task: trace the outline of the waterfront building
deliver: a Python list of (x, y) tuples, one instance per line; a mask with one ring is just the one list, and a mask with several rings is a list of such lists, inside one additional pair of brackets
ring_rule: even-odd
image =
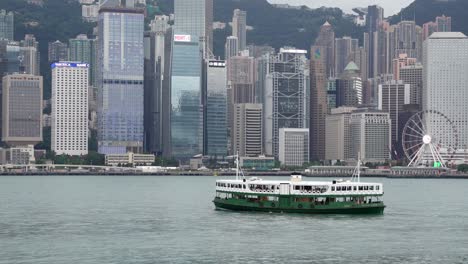
[(61, 61), (67, 61), (69, 60), (68, 55), (68, 45), (58, 40), (54, 41), (56, 42), (49, 42), (48, 47), (48, 59), (49, 63), (51, 63)]
[(262, 142), (263, 135), (262, 128), (262, 122), (263, 108), (262, 104), (234, 104), (234, 121), (232, 135), (232, 147), (233, 153), (238, 154), (242, 157), (255, 157), (263, 153)]
[(335, 71), (334, 73), (335, 67), (335, 34), (332, 26), (327, 20), (321, 27), (318, 35), (315, 41), (315, 46), (319, 46), (325, 49), (321, 56), (324, 56), (325, 65), (326, 69), (325, 68), (326, 78), (335, 76)]
[(144, 101), (143, 97), (144, 59), (143, 40), (144, 18), (143, 10), (122, 8), (100, 8), (98, 24), (99, 41), (97, 52), (99, 60), (97, 64), (98, 72), (97, 76), (98, 100), (98, 151), (103, 154), (114, 154), (125, 153), (129, 151), (138, 152), (143, 151), (143, 115)]
[(379, 74), (375, 71), (376, 51), (376, 36), (374, 33), (378, 30), (379, 26), (382, 22), (384, 17), (384, 9), (376, 5), (368, 6), (366, 18), (366, 30), (367, 36), (365, 44), (368, 56), (368, 73), (370, 78), (374, 77)]
[(401, 113), (403, 113), (405, 104), (410, 104), (410, 85), (402, 82), (404, 81), (396, 81), (392, 80), (392, 81), (385, 82), (379, 85), (378, 96), (378, 109), (390, 114), (392, 133), (392, 146), (396, 146), (399, 141), (398, 135), (400, 135), (403, 128), (400, 124), (399, 118)]
[(123, 154), (109, 154), (105, 155), (105, 164), (108, 166), (118, 166), (133, 165), (137, 165), (142, 166), (140, 165), (148, 166), (153, 164), (155, 160), (155, 155), (153, 154), (142, 154), (130, 152)]
[(11, 146), (23, 146), (31, 144), (33, 145), (42, 141), (42, 109), (43, 87), (43, 80), (42, 76), (37, 76), (26, 74), (20, 74), (19, 73), (3, 76), (2, 95), (2, 141)]
[(185, 34), (199, 37), (200, 46), (204, 51), (204, 57), (213, 51), (213, 0), (174, 0), (175, 31), (179, 34)]
[(335, 105), (336, 107), (345, 106), (356, 106), (363, 105), (363, 85), (358, 66), (352, 61), (348, 63), (348, 64), (341, 75), (336, 80), (336, 100)]
[(226, 62), (219, 60), (208, 60), (206, 63), (206, 86), (204, 114), (204, 154), (210, 156), (227, 156), (227, 148), (228, 144), (227, 133), (227, 84), (226, 80), (227, 76), (226, 69)]
[(309, 162), (309, 129), (305, 128), (279, 128), (279, 160), (283, 166), (289, 166), (302, 167), (304, 164)]
[(327, 48), (322, 46), (311, 46), (310, 73), (310, 114), (309, 116), (310, 120), (309, 124), (310, 128), (310, 160), (315, 161), (325, 159), (325, 120), (328, 112), (327, 99), (327, 82), (326, 63), (327, 55), (326, 57)]
[(14, 16), (13, 12), (9, 12), (7, 11), (2, 9), (1, 11), (0, 9), (0, 40), (8, 40), (13, 41), (14, 39)]
[(331, 160), (342, 161), (347, 160), (351, 158), (351, 142), (352, 142), (350, 126), (350, 118), (353, 111), (358, 109), (354, 107), (340, 107), (338, 108), (332, 109), (330, 114), (326, 118), (326, 149), (325, 160)]
[(181, 35), (176, 32), (174, 35), (174, 40), (172, 52), (172, 63), (170, 99), (171, 105), (170, 124), (171, 144), (170, 148), (171, 156), (181, 160), (188, 160), (195, 155), (202, 154), (203, 150), (203, 118), (202, 95), (202, 55), (200, 47), (203, 43), (200, 44), (198, 36), (186, 35)]
[(269, 59), (263, 101), (264, 109), (264, 154), (278, 158), (279, 154), (279, 128), (306, 128), (307, 106), (307, 82), (306, 75), (307, 61), (306, 57), (307, 51), (290, 48), (281, 48), (278, 54), (274, 55), (270, 55)]
[(239, 51), (239, 47), (238, 38), (235, 36), (229, 36), (226, 38), (225, 49), (225, 60), (228, 62), (231, 57), (238, 56)]
[(246, 36), (247, 20), (247, 12), (242, 10), (236, 9), (233, 11), (232, 26), (232, 35), (238, 38), (239, 50), (245, 50), (247, 46)]
[(389, 113), (385, 113), (377, 110), (361, 109), (352, 113), (350, 118), (351, 142), (351, 158), (355, 160), (359, 159), (359, 154), (363, 163), (372, 162), (385, 162), (390, 159), (391, 145), (391, 122)]
[[(468, 79), (468, 37), (459, 32), (435, 32), (424, 42), (424, 62), (423, 79), (424, 83), (423, 87), (422, 106), (422, 110), (431, 110), (440, 112), (448, 118), (455, 125), (458, 132), (458, 149), (466, 149), (468, 145), (468, 104), (465, 102), (468, 97), (468, 91), (467, 87)], [(453, 139), (449, 138), (452, 134), (447, 132), (451, 131), (451, 124), (446, 122), (441, 122), (437, 120), (426, 120), (427, 131), (438, 131), (440, 142), (452, 142)]]
[(275, 158), (273, 157), (257, 156), (259, 157), (240, 157), (239, 159), (239, 163), (242, 168), (257, 171), (271, 171), (274, 167), (275, 169)]
[(57, 62), (52, 65), (52, 95), (51, 99), (52, 105), (52, 109), (51, 150), (58, 155), (88, 155), (88, 79), (89, 65), (84, 63), (68, 62)]
[(96, 74), (96, 49), (97, 43), (96, 39), (88, 39), (87, 35), (83, 34), (80, 34), (73, 39), (69, 39), (69, 54), (68, 56), (70, 61), (77, 61), (89, 64), (89, 75), (90, 85), (96, 86), (95, 78)]
[(334, 72), (336, 76), (340, 76), (344, 71), (349, 62), (354, 61), (358, 54), (359, 45), (358, 44), (358, 39), (354, 39), (349, 37), (345, 37), (341, 38), (335, 38), (335, 62), (334, 64), (335, 68)]

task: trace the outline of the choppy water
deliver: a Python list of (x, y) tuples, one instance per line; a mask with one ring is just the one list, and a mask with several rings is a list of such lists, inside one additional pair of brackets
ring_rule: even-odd
[(336, 216), (247, 213), (216, 211), (211, 202), (214, 195), (214, 182), (217, 177), (97, 177), (85, 176), (81, 177), (0, 177), (0, 264), (23, 263), (91, 263), (95, 264), (110, 263), (468, 263), (468, 180), (363, 179), (384, 182), (386, 210), (383, 216)]

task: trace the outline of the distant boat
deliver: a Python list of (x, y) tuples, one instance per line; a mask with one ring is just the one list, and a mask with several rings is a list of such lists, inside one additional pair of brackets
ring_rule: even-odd
[[(352, 180), (314, 181), (302, 181), (302, 175), (295, 173), (292, 174), (290, 180), (264, 180), (254, 177), (246, 180), (240, 169), (237, 156), (236, 180), (216, 180), (216, 196), (213, 201), (217, 209), (222, 209), (240, 211), (251, 211), (297, 213), (312, 214), (382, 214), (384, 210), (385, 206), (382, 199), (384, 193), (382, 183), (368, 183), (360, 182), (360, 160), (351, 179)], [(239, 178), (241, 173), (242, 179)]]

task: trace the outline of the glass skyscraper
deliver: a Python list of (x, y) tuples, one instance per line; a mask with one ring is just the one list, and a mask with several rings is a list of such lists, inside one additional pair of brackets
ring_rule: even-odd
[(11, 42), (14, 38), (14, 16), (13, 12), (8, 12), (5, 10), (0, 10), (0, 39), (4, 39), (11, 40)]
[(170, 120), (171, 146), (171, 154), (174, 158), (186, 160), (195, 155), (202, 153), (203, 137), (203, 125), (201, 97), (201, 72), (202, 74), (201, 63), (202, 56), (200, 49), (198, 37), (187, 35), (182, 35), (174, 34), (174, 40), (172, 58), (171, 101), (171, 116)]
[(94, 85), (95, 83), (96, 53), (95, 46), (96, 39), (88, 39), (85, 34), (80, 34), (75, 38), (69, 40), (69, 61), (77, 61), (89, 64), (90, 66), (90, 70), (89, 74), (90, 84)]
[(144, 15), (142, 10), (121, 8), (101, 8), (99, 16), (98, 72), (97, 76), (98, 90), (98, 149), (101, 154), (118, 154), (130, 151), (135, 152), (141, 152), (143, 145), (143, 87), (144, 65), (143, 33), (144, 29)]
[(205, 113), (204, 151), (206, 155), (213, 156), (227, 156), (227, 102), (226, 67), (226, 62), (217, 60), (209, 60), (207, 64), (206, 83), (206, 105), (204, 113)]

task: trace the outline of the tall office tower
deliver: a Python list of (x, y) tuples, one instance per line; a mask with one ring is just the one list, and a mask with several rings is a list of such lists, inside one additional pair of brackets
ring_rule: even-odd
[(435, 23), (437, 27), (437, 32), (451, 32), (452, 30), (452, 21), (451, 17), (448, 17), (444, 15), (442, 16), (440, 16), (436, 17), (436, 19)]
[(201, 46), (205, 52), (204, 51), (205, 57), (213, 51), (213, 0), (174, 0), (175, 31), (178, 34), (185, 34), (199, 37), (202, 44)]
[(228, 127), (232, 128), (233, 116), (233, 108), (235, 104), (246, 103), (255, 103), (255, 69), (254, 58), (250, 57), (240, 56), (234, 56), (229, 59), (228, 64), (227, 74), (228, 88)]
[(227, 79), (226, 65), (225, 61), (215, 60), (208, 60), (206, 67), (206, 88), (204, 110), (204, 154), (211, 156), (227, 156), (227, 150), (228, 140), (227, 137)]
[(14, 40), (14, 15), (12, 11), (8, 12), (5, 10), (0, 10), (0, 40), (4, 39), (12, 41)]
[(310, 161), (324, 160), (325, 156), (325, 120), (327, 113), (327, 95), (326, 86), (327, 82), (326, 63), (326, 47), (320, 46), (312, 46), (311, 50), (310, 69), (310, 123), (309, 121), (310, 129)]
[(37, 76), (25, 74), (12, 74), (3, 77), (2, 96), (2, 141), (11, 146), (20, 146), (33, 145), (42, 141), (42, 109), (43, 87), (43, 80), (41, 76)]
[(68, 45), (65, 43), (63, 43), (58, 40), (54, 41), (56, 42), (49, 42), (48, 47), (48, 59), (49, 63), (61, 61), (67, 61), (69, 60), (68, 55)]
[[(433, 110), (438, 111), (445, 115), (454, 124), (456, 124), (458, 131), (459, 149), (466, 149), (468, 145), (468, 104), (465, 102), (468, 97), (468, 91), (467, 87), (468, 79), (468, 37), (459, 32), (438, 32), (431, 35), (424, 43), (424, 69), (423, 71), (424, 85), (422, 101), (423, 110)], [(451, 142), (450, 139), (443, 137), (450, 137), (451, 133), (443, 131), (450, 131), (450, 124), (445, 125), (437, 120), (426, 120), (429, 131), (440, 131), (441, 142)]]
[(247, 46), (246, 42), (246, 38), (247, 16), (247, 12), (242, 10), (236, 9), (235, 9), (233, 13), (232, 24), (232, 35), (236, 37), (238, 37), (237, 38), (239, 42), (239, 50), (245, 50)]
[(267, 53), (259, 57), (255, 58), (255, 71), (256, 69), (255, 76), (256, 74), (255, 83), (255, 102), (258, 103), (263, 104), (263, 100), (264, 100), (263, 96), (265, 91), (267, 73), (268, 71), (268, 65), (270, 54), (274, 54), (274, 50), (272, 53)]
[(345, 68), (350, 61), (355, 61), (358, 55), (358, 50), (359, 48), (358, 43), (358, 39), (353, 39), (349, 37), (345, 37), (341, 38), (335, 38), (335, 76), (338, 76), (342, 74)]
[(98, 33), (99, 31), (97, 55), (98, 61), (97, 65), (98, 69), (97, 79), (98, 97), (98, 151), (103, 154), (120, 154), (128, 152), (141, 152), (143, 148), (143, 123), (144, 93), (143, 89), (144, 61), (143, 40), (144, 18), (143, 10), (120, 8), (101, 8), (99, 12)]
[(309, 129), (305, 128), (281, 128), (279, 131), (279, 160), (283, 166), (289, 166), (302, 167), (304, 164), (309, 162)]
[(174, 34), (173, 27), (168, 27), (165, 35), (164, 42), (164, 62), (162, 65), (164, 72), (162, 76), (161, 103), (161, 115), (160, 113), (161, 121), (161, 143), (162, 155), (166, 158), (172, 158), (171, 147), (171, 119), (172, 107), (171, 100), (172, 66), (172, 59), (174, 38)]
[(267, 75), (263, 101), (264, 105), (264, 153), (278, 158), (279, 152), (279, 128), (306, 128), (307, 104), (306, 75), (307, 61), (306, 57), (307, 51), (290, 48), (281, 48), (277, 55), (271, 55), (269, 59)]
[(238, 38), (234, 36), (229, 36), (226, 38), (225, 49), (225, 60), (228, 62), (231, 57), (238, 56), (239, 52), (239, 47)]
[(350, 118), (350, 128), (352, 141), (351, 142), (351, 158), (357, 160), (360, 154), (361, 159), (363, 163), (372, 162), (387, 162), (391, 157), (390, 153), (391, 139), (391, 122), (389, 114), (387, 113), (376, 110), (361, 109), (353, 112)]
[(379, 75), (375, 71), (375, 65), (374, 67), (376, 52), (376, 37), (374, 33), (378, 30), (379, 26), (384, 18), (384, 10), (380, 6), (374, 5), (372, 6), (368, 6), (368, 12), (366, 18), (366, 32), (368, 37), (366, 45), (367, 49), (368, 57), (368, 70), (369, 78), (373, 78), (375, 75)]
[(22, 62), (21, 61), (25, 73), (30, 74), (36, 75), (40, 75), (40, 59), (39, 44), (34, 35), (30, 34), (26, 34), (24, 40), (21, 40), (20, 45), (20, 54)]
[(396, 44), (394, 56), (393, 58), (397, 58), (401, 54), (407, 54), (410, 58), (415, 58), (419, 61), (423, 60), (422, 59), (422, 31), (421, 27), (417, 26), (414, 21), (402, 21), (395, 26), (395, 38)]
[(391, 73), (392, 69), (392, 59), (394, 58), (395, 48), (395, 27), (390, 25), (387, 21), (382, 21), (378, 29), (374, 34), (374, 54), (373, 58), (374, 60), (373, 64), (374, 68), (373, 74), (374, 72), (373, 78), (380, 75), (385, 74)]
[(336, 104), (337, 94), (336, 85), (337, 79), (335, 78), (328, 78), (326, 86), (327, 94), (327, 113), (330, 113), (332, 109), (336, 108), (337, 107)]
[(57, 62), (52, 65), (52, 95), (51, 99), (52, 109), (52, 119), (51, 150), (58, 155), (88, 155), (88, 77), (89, 65), (84, 63), (66, 62)]
[(410, 104), (417, 105), (421, 109), (422, 94), (423, 88), (423, 67), (421, 63), (419, 63), (412, 65), (407, 65), (400, 67), (399, 72), (399, 79), (397, 80), (402, 80), (406, 84), (410, 84)]
[(347, 106), (358, 106), (363, 105), (364, 101), (363, 94), (363, 83), (360, 74), (359, 69), (354, 62), (350, 62), (346, 67), (343, 72), (336, 80), (336, 107)]
[(326, 118), (326, 151), (325, 160), (339, 160), (341, 161), (351, 159), (351, 143), (352, 141), (350, 127), (350, 121), (351, 113), (358, 109), (354, 107), (340, 107), (338, 108), (332, 109), (330, 114)]
[(326, 67), (325, 72), (328, 78), (329, 77), (335, 76), (334, 69), (335, 59), (334, 54), (335, 56), (335, 34), (332, 25), (327, 21), (321, 26), (320, 31), (315, 41), (315, 46), (320, 46), (325, 47), (325, 50), (321, 56), (324, 56), (325, 64)]
[(202, 154), (203, 148), (203, 119), (202, 96), (202, 54), (199, 46), (204, 44), (199, 42), (197, 37), (186, 35), (181, 35), (175, 34), (172, 55), (171, 99), (170, 97), (171, 107), (170, 123), (171, 143), (171, 153), (173, 157), (182, 160), (187, 160), (195, 155)]
[(69, 61), (77, 61), (89, 64), (89, 77), (90, 85), (95, 86), (96, 64), (96, 39), (89, 39), (85, 34), (81, 34), (73, 39), (69, 39)]
[(263, 108), (261, 104), (252, 104), (248, 103), (246, 104), (236, 104), (234, 107), (234, 123), (232, 136), (233, 152), (238, 154), (243, 157), (255, 157), (263, 154), (262, 143), (263, 134), (262, 129), (262, 119)]
[[(144, 129), (145, 133), (144, 142), (146, 152), (158, 154), (162, 154), (162, 131), (163, 127), (162, 120), (163, 96), (162, 98), (164, 76), (168, 74), (166, 68), (165, 60), (170, 60), (170, 56), (166, 56), (165, 51), (166, 45), (171, 45), (171, 39), (166, 44), (166, 37), (169, 27), (169, 21), (167, 16), (157, 16), (151, 21), (150, 26), (151, 30), (144, 33), (144, 122)], [(168, 89), (166, 84), (166, 90)]]
[(415, 65), (417, 63), (417, 59), (416, 58), (408, 57), (408, 55), (403, 53), (404, 54), (399, 54), (398, 57), (392, 60), (392, 65), (393, 79), (396, 80), (400, 80), (400, 69), (405, 66)]
[(401, 81), (389, 81), (379, 85), (378, 98), (378, 109), (383, 111), (389, 113), (392, 125), (392, 146), (396, 146), (400, 140), (398, 136), (403, 128), (404, 127), (400, 127), (399, 116), (404, 110), (403, 106), (410, 103), (410, 85), (406, 84)]
[(431, 35), (435, 32), (437, 32), (437, 24), (435, 22), (431, 21), (430, 22), (424, 23), (423, 26), (423, 41), (425, 40)]

